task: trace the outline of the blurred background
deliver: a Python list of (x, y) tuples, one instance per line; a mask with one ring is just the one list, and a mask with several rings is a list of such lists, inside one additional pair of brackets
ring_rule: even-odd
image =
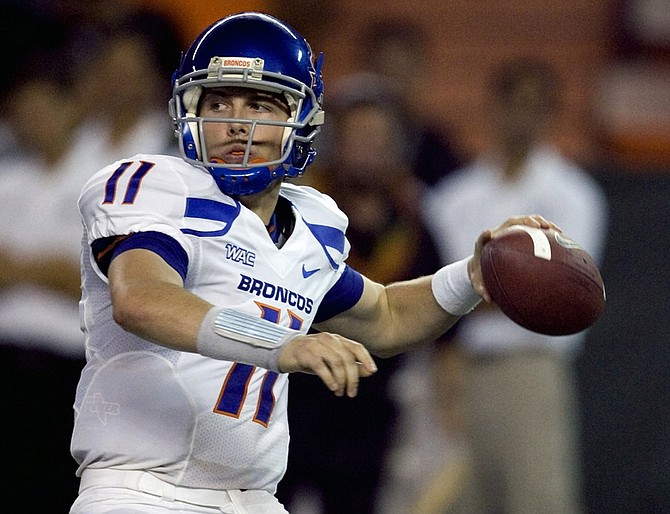
[[(174, 152), (167, 106), (171, 72), (177, 67), (179, 54), (205, 26), (230, 13), (253, 9), (273, 14), (296, 27), (324, 57), (325, 113), (338, 89), (328, 87), (360, 72), (378, 72), (389, 58), (401, 72), (394, 79), (405, 101), (407, 138), (412, 139), (419, 124), (430, 127), (432, 138), (419, 157), (436, 150), (443, 175), (483, 150), (491, 138), (486, 89), (491, 68), (510, 57), (531, 56), (548, 60), (561, 75), (564, 92), (560, 114), (551, 127), (551, 141), (602, 185), (610, 207), (601, 269), (607, 288), (608, 307), (592, 330), (574, 363), (579, 394), (583, 502), (587, 513), (670, 513), (670, 235), (670, 2), (663, 0), (509, 0), (502, 2), (467, 0), (377, 0), (368, 4), (354, 0), (282, 0), (234, 1), (200, 0), (0, 0), (0, 99), (0, 203), (39, 206), (49, 203), (50, 191), (65, 182), (70, 188), (59, 193), (64, 205), (73, 205), (84, 178), (114, 159), (139, 151)], [(74, 391), (84, 354), (79, 337), (63, 331), (60, 337), (31, 333), (18, 320), (42, 311), (38, 300), (58, 289), (53, 305), (76, 311), (76, 296), (48, 280), (38, 281), (19, 264), (34, 260), (50, 245), (28, 244), (8, 229), (0, 243), (0, 329), (3, 419), (2, 490), (21, 501), (42, 494), (43, 512), (65, 512), (76, 494), (75, 466), (68, 453)], [(419, 57), (374, 53), (368, 32), (375, 22), (420, 26)], [(421, 187), (430, 187), (440, 176), (419, 176), (422, 182), (411, 190), (409, 202), (421, 203)], [(12, 219), (8, 213), (0, 223), (33, 231), (24, 219)], [(314, 168), (324, 167), (331, 153), (326, 140)], [(319, 514), (317, 505), (305, 502), (294, 511)], [(37, 269), (50, 269), (65, 278), (65, 269), (41, 261)], [(44, 174), (23, 182), (16, 176), (39, 170)], [(23, 310), (2, 312), (11, 301), (23, 305)], [(45, 321), (69, 316), (50, 309)], [(30, 287), (34, 296), (16, 296), (16, 289)], [(45, 91), (35, 91), (34, 83), (54, 85)], [(398, 444), (388, 435), (382, 436), (383, 446)], [(385, 481), (385, 465), (379, 461), (380, 483)], [(448, 465), (451, 454), (447, 444), (442, 455)], [(62, 230), (78, 228), (70, 221)], [(38, 211), (25, 217), (40, 219)]]

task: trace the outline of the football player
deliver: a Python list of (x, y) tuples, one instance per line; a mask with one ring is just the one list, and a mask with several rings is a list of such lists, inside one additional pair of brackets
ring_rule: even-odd
[[(286, 513), (274, 494), (286, 467), (289, 436), (286, 415), (288, 372), (315, 373), (336, 396), (355, 396), (361, 380), (377, 370), (371, 354), (386, 357), (437, 338), (486, 296), (478, 263), (480, 247), (493, 234), (488, 230), (477, 241), (473, 256), (445, 267), (432, 276), (384, 286), (367, 279), (348, 266), (347, 218), (330, 198), (312, 189), (285, 181), (302, 174), (316, 155), (312, 145), (324, 120), (321, 57), (315, 59), (307, 42), (292, 28), (272, 17), (255, 12), (226, 17), (205, 30), (185, 53), (174, 75), (170, 109), (182, 156), (137, 155), (115, 162), (94, 175), (82, 189), (79, 205), (85, 229), (82, 264), (82, 325), (86, 336), (87, 361), (77, 390), (72, 450), (81, 478), (80, 492), (71, 513), (182, 512)], [(502, 223), (553, 226), (539, 216), (522, 216)]]

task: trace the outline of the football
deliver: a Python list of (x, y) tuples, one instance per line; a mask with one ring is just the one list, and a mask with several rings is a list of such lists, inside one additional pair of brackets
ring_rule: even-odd
[(604, 282), (594, 259), (579, 244), (553, 229), (542, 229), (519, 225), (515, 225), (507, 229), (497, 237), (487, 242), (481, 251), (481, 267), (484, 284), (492, 300), (512, 321), (529, 330), (546, 335), (566, 335), (579, 332), (593, 325), (604, 309), (606, 300)]

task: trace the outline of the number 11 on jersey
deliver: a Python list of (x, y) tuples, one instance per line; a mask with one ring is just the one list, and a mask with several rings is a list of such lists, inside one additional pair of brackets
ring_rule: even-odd
[[(256, 367), (245, 364), (235, 363), (229, 371), (224, 382), (218, 399), (213, 411), (216, 413), (236, 418), (240, 417), (241, 411), (247, 396), (248, 388)], [(253, 421), (267, 428), (275, 403), (273, 388), (279, 374), (272, 371), (266, 371), (261, 386)], [(278, 324), (281, 310), (274, 307), (256, 302), (261, 311), (261, 317)], [(301, 319), (289, 311), (288, 314), (291, 320), (291, 329), (300, 330), (302, 323)]]

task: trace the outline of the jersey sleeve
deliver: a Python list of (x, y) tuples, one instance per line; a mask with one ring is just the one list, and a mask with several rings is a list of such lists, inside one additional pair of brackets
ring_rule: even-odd
[(331, 289), (327, 292), (322, 301), (315, 316), (314, 323), (321, 323), (347, 310), (355, 305), (362, 295), (364, 284), (362, 276), (352, 268), (345, 264), (344, 269), (338, 280)]
[(93, 258), (97, 264), (100, 271), (107, 277), (111, 261), (123, 252), (134, 249), (146, 249), (158, 255), (169, 265), (185, 280), (188, 266), (188, 256), (181, 246), (172, 238), (160, 232), (144, 231), (129, 235), (115, 236), (95, 240), (91, 244)]
[(92, 177), (83, 188), (78, 204), (82, 220), (85, 228), (88, 244), (102, 238), (147, 231), (161, 232), (178, 241), (189, 253), (188, 242), (181, 232), (186, 201), (186, 186), (180, 174), (170, 165), (169, 161), (161, 160), (161, 156), (136, 156), (136, 158), (124, 161), (119, 161), (103, 169)]
[(98, 240), (142, 232), (151, 232), (164, 234), (175, 241), (182, 247), (188, 258), (192, 257), (193, 249), (191, 243), (182, 232), (187, 193), (187, 187), (182, 177), (169, 160), (159, 156), (143, 155), (115, 163), (102, 169), (89, 180), (84, 187), (78, 201), (79, 212), (85, 229), (85, 242), (89, 245)]

